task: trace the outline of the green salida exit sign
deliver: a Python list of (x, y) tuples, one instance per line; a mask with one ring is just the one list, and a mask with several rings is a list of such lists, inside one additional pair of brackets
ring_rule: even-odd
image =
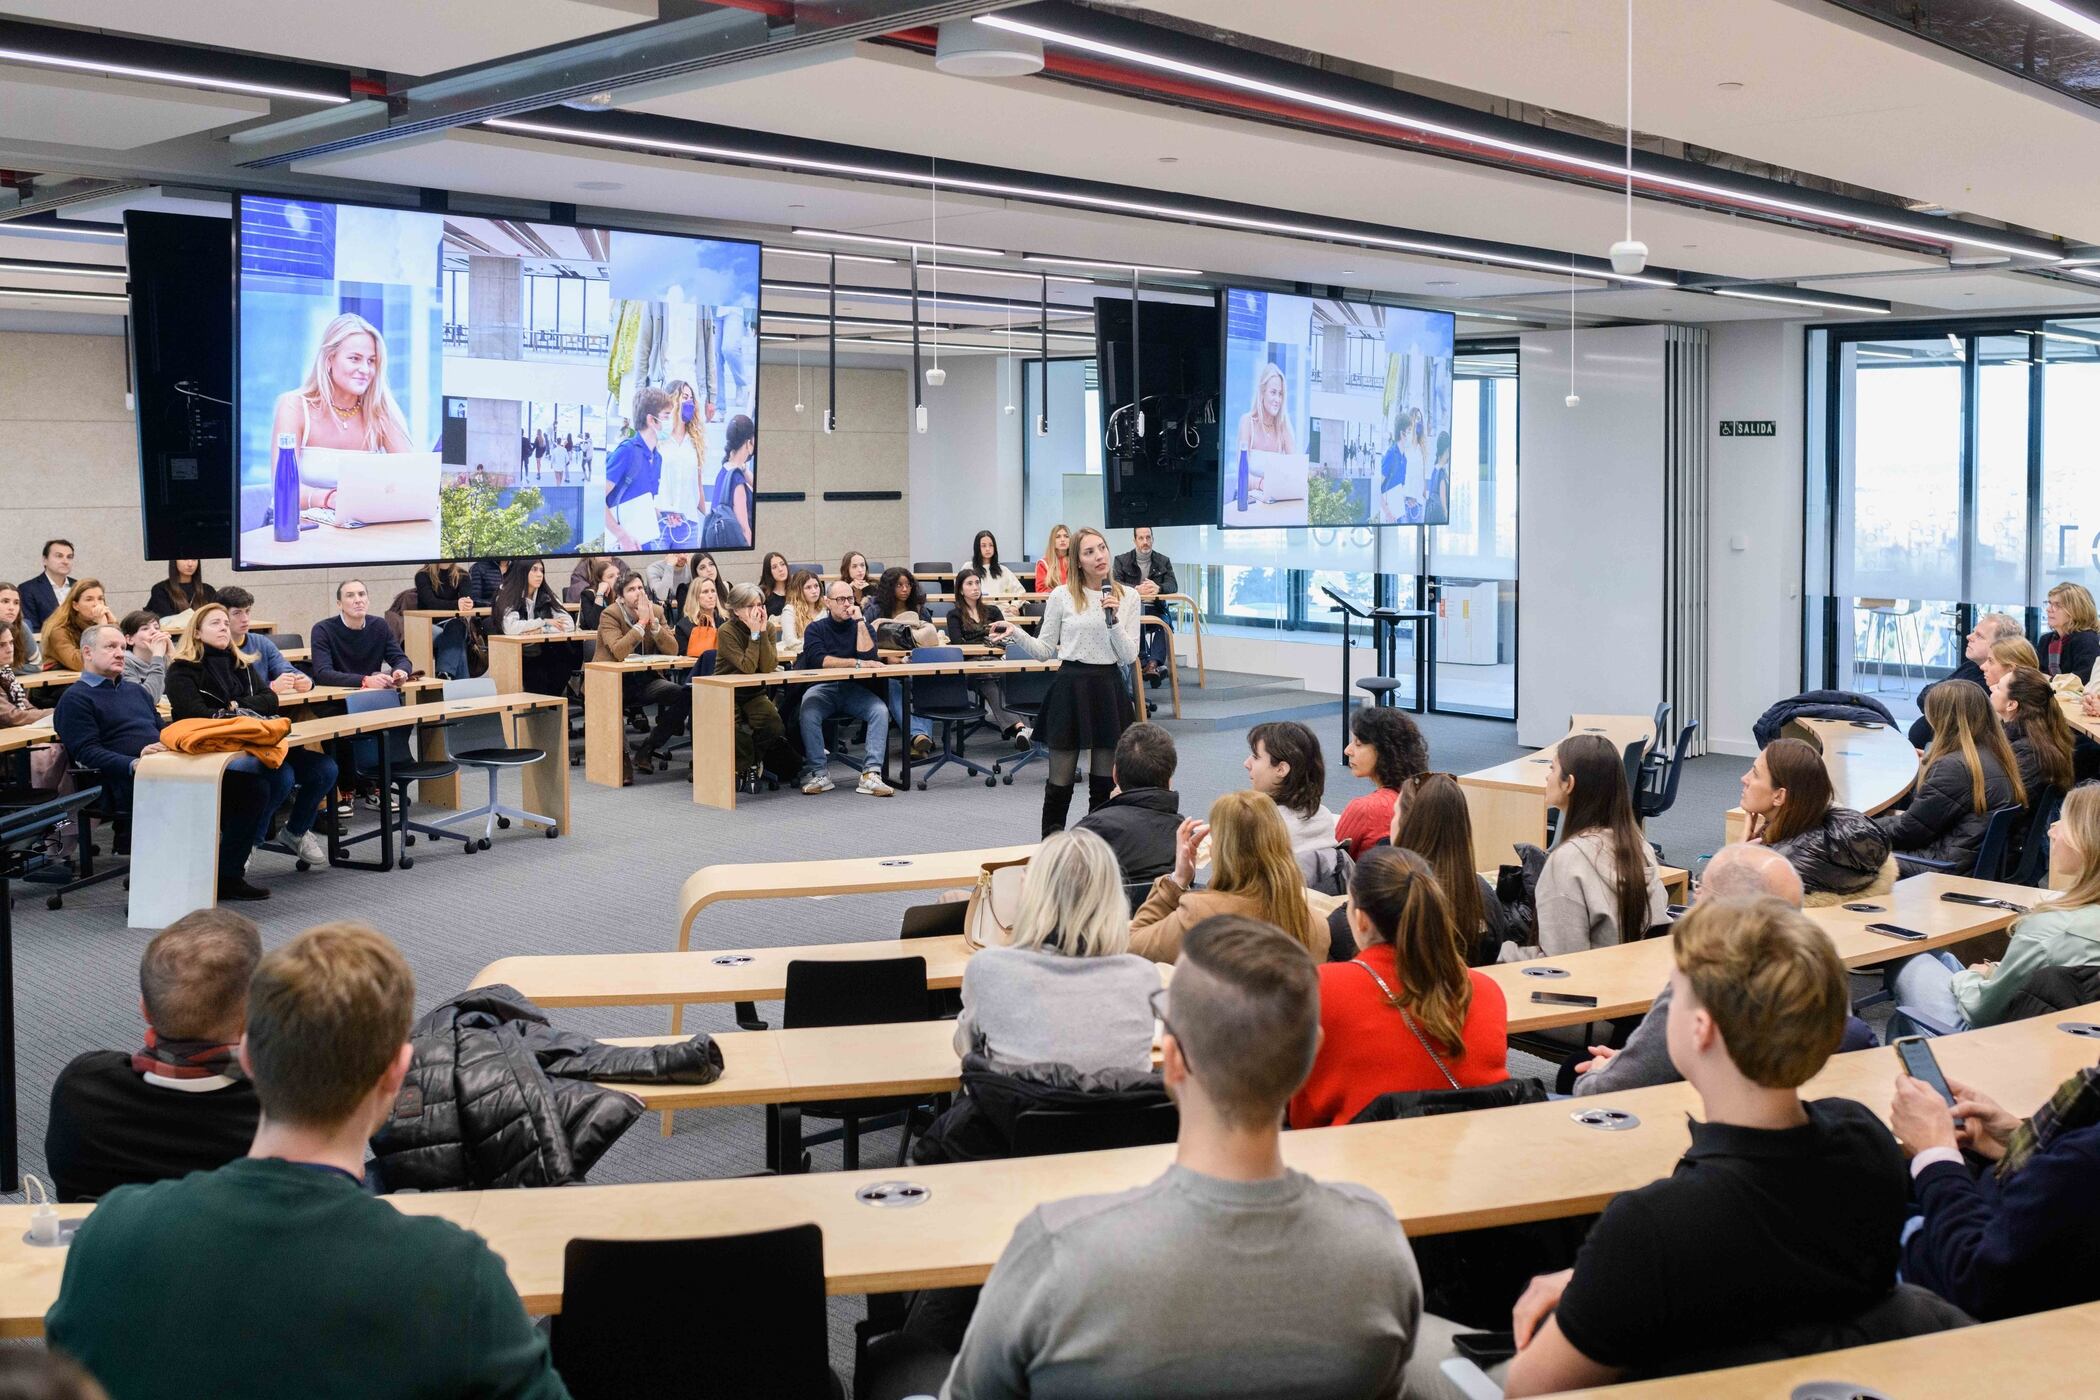
[(1719, 425), (1719, 435), (1723, 437), (1776, 437), (1776, 422), (1772, 420), (1722, 420)]

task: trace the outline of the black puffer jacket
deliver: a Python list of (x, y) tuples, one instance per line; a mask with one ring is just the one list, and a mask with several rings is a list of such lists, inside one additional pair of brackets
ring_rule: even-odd
[(674, 1044), (621, 1048), (551, 1027), (544, 1013), (509, 986), (495, 985), (469, 991), (432, 1010), (410, 1030), (415, 1060), (389, 1118), (371, 1141), (376, 1170), (384, 1191), (555, 1186), (579, 1182), (643, 1110), (640, 1100), (591, 1081), (708, 1084), (721, 1076), (722, 1053), (705, 1034)]
[(1890, 852), (1890, 838), (1875, 822), (1854, 809), (1833, 806), (1826, 812), (1821, 824), (1771, 846), (1784, 856), (1802, 880), (1805, 893), (1851, 894), (1872, 886)]
[(1753, 726), (1753, 735), (1760, 748), (1769, 745), (1789, 721), (1802, 718), (1835, 719), (1881, 724), (1895, 728), (1893, 716), (1880, 702), (1862, 694), (1833, 690), (1819, 690), (1804, 693), (1776, 703), (1767, 710)]
[(1181, 821), (1178, 794), (1166, 788), (1142, 788), (1123, 792), (1089, 813), (1077, 826), (1094, 833), (1109, 844), (1123, 872), (1126, 883), (1146, 885), (1175, 868), (1177, 834)]
[(1015, 1121), (1031, 1108), (1054, 1111), (1132, 1109), (1168, 1102), (1160, 1073), (1117, 1069), (1083, 1073), (1063, 1063), (1014, 1064), (994, 1061), (975, 1051), (964, 1056), (961, 1068), (961, 1091), (952, 1106), (913, 1144), (912, 1159), (919, 1165), (1010, 1158)]
[(1988, 822), (1989, 811), (2014, 803), (2012, 782), (1997, 758), (1986, 750), (1978, 753), (1985, 777), (1985, 812), (1975, 811), (1971, 775), (1959, 753), (1942, 756), (1921, 779), (1908, 807), (1900, 811), (1888, 812), (1875, 819), (1898, 858), (1899, 870), (1905, 878), (1932, 869), (1914, 862), (1912, 857), (1953, 864), (1953, 874), (1969, 875)]

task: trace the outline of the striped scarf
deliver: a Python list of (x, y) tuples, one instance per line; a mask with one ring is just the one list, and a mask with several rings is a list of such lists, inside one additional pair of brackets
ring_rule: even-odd
[(1996, 1178), (2003, 1183), (2023, 1169), (2037, 1152), (2045, 1150), (2060, 1134), (2100, 1124), (2100, 1066), (2078, 1070), (2058, 1087), (2047, 1102), (2016, 1130), (1996, 1170)]
[(200, 1079), (218, 1076), (239, 1079), (244, 1077), (237, 1060), (237, 1045), (203, 1041), (162, 1038), (149, 1025), (142, 1049), (133, 1053), (131, 1060), (133, 1070), (169, 1079)]

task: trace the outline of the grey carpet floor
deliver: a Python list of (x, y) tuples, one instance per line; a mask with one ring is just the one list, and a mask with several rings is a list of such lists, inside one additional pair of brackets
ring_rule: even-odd
[[(1037, 835), (1044, 765), (993, 791), (950, 768), (926, 791), (873, 800), (844, 788), (816, 798), (791, 790), (745, 799), (733, 814), (695, 807), (681, 772), (653, 775), (624, 790), (593, 786), (572, 768), (572, 832), (555, 841), (518, 829), (499, 834), (492, 850), (467, 857), (451, 846), (392, 874), (294, 870), (282, 856), (256, 855), (250, 876), (271, 889), (271, 900), (247, 907), (270, 947), (319, 922), (352, 918), (378, 927), (401, 947), (415, 973), (419, 1014), (465, 987), (488, 962), (518, 953), (659, 952), (675, 946), (681, 882), (710, 863), (865, 856), (1026, 842)], [(35, 886), (17, 886), (14, 913), (22, 1169), (41, 1174), (49, 1088), (62, 1066), (84, 1049), (133, 1046), (138, 1042), (137, 959), (150, 934), (124, 927), (125, 891), (115, 882), (71, 895), (61, 911), (47, 911)], [(693, 1180), (762, 1170), (762, 1109), (730, 1108), (680, 1115), (673, 1137), (661, 1138), (652, 1117), (636, 1124), (593, 1171), (593, 1183)], [(736, 903), (710, 908), (695, 924), (695, 945), (716, 948), (893, 938), (904, 908), (933, 896), (920, 894)], [(1671, 864), (1689, 865), (1713, 850), (1747, 760), (1708, 756), (1687, 762), (1676, 807), (1649, 826)], [(1199, 812), (1219, 793), (1244, 786), (1244, 727), (1220, 729), (1193, 716), (1177, 736), (1184, 811)], [(1421, 719), (1435, 768), (1462, 774), (1520, 754), (1509, 722), (1433, 716)], [(661, 1034), (669, 1027), (660, 1008), (594, 1008), (557, 1011), (557, 1024), (603, 1036)], [(1336, 743), (1339, 720), (1332, 708), (1310, 722), (1329, 751), (1328, 804), (1336, 810), (1368, 787), (1344, 771)], [(861, 1311), (856, 1300), (833, 1300), (833, 1350), (842, 1370), (851, 1354), (850, 1320)], [(733, 1030), (730, 1006), (689, 1009), (688, 1030)], [(864, 1164), (894, 1160), (898, 1137), (891, 1131), (863, 1139)], [(817, 1170), (838, 1169), (840, 1149), (832, 1144), (813, 1153)], [(1544, 1072), (1520, 1056), (1516, 1072)]]

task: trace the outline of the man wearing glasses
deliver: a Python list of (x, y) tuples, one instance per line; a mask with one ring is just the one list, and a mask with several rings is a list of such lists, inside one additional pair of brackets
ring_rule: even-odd
[(1296, 942), (1261, 920), (1228, 915), (1205, 919), (1188, 932), (1172, 983), (1152, 1002), (1163, 1026), (1162, 1075), (1180, 1114), (1176, 1160), (1159, 1180), (1133, 1191), (1047, 1203), (1022, 1220), (986, 1284), (943, 1394), (949, 1400), (1051, 1395), (1160, 1395), (1220, 1397), (1303, 1395), (1400, 1396), (1423, 1305), (1417, 1266), (1388, 1202), (1361, 1186), (1322, 1183), (1284, 1166), (1279, 1144), (1282, 1108), (1309, 1071), (1319, 1039), (1317, 968)]
[[(884, 797), (894, 794), (882, 777), (890, 715), (882, 698), (871, 684), (850, 680), (836, 680), (808, 685), (798, 710), (804, 757), (801, 776), (803, 792), (814, 796), (834, 788), (826, 770), (829, 760), (824, 733), (825, 722), (836, 715), (858, 720), (866, 726), (866, 744), (857, 794)], [(848, 671), (880, 670), (881, 664), (869, 626), (854, 604), (851, 584), (836, 580), (826, 588), (824, 616), (814, 619), (804, 631), (797, 668)]]

